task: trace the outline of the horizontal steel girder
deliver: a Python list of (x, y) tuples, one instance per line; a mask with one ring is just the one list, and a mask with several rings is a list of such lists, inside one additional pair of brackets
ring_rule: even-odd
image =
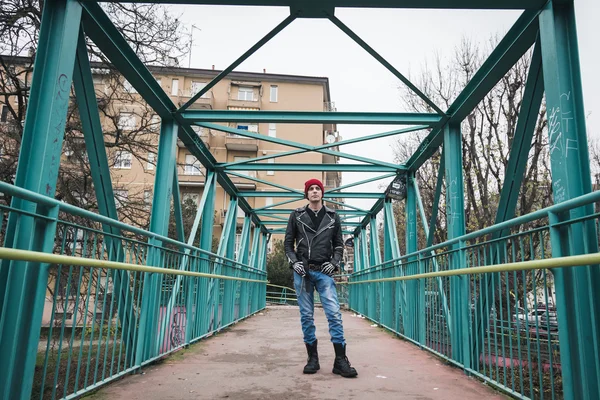
[[(546, 0), (324, 0), (320, 1), (318, 7), (314, 6), (312, 2), (295, 0), (202, 0), (145, 0), (144, 3), (189, 4), (212, 5), (266, 6), (288, 6), (300, 12), (304, 10), (311, 11), (315, 9), (329, 9), (337, 7), (378, 8), (427, 8), (450, 9), (538, 9), (546, 3)], [(139, 0), (119, 0), (123, 3), (139, 2)], [(81, 0), (82, 3), (88, 3), (97, 0)], [(99, 0), (102, 1), (114, 1), (112, 0)]]
[[(268, 221), (263, 221), (263, 222), (267, 227), (272, 226), (285, 226), (289, 223), (286, 221), (270, 221), (266, 220)], [(355, 227), (360, 226), (360, 222), (341, 222), (342, 227)]]
[[(254, 211), (255, 214), (268, 216), (275, 215), (289, 215), (295, 209), (264, 209), (260, 210)], [(336, 213), (340, 215), (360, 216), (364, 216), (366, 213), (361, 211), (353, 210), (336, 210)]]
[(342, 124), (382, 124), (405, 125), (437, 125), (442, 119), (441, 115), (425, 113), (388, 113), (366, 112), (319, 112), (297, 111), (249, 111), (209, 110), (205, 111), (195, 110), (191, 111), (185, 111), (180, 114), (187, 122), (248, 122), (296, 123), (329, 124), (333, 123)]
[(358, 164), (299, 164), (287, 163), (271, 164), (263, 163), (261, 164), (247, 164), (233, 165), (228, 167), (224, 167), (223, 164), (217, 164), (215, 168), (219, 171), (228, 171), (232, 170), (245, 171), (342, 171), (365, 172), (395, 172), (399, 170), (404, 170), (405, 168), (401, 166), (394, 168), (376, 165)]
[[(278, 191), (240, 191), (238, 196), (249, 197), (264, 197), (287, 198), (296, 198), (300, 199), (304, 198), (304, 193), (300, 194), (288, 192)], [(324, 196), (325, 199), (330, 198), (366, 198), (377, 199), (385, 197), (384, 193), (351, 192), (350, 192), (341, 192), (337, 193), (325, 193)]]

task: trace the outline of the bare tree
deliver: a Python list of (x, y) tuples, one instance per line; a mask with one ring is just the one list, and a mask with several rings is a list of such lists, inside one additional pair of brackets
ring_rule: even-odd
[[(38, 43), (44, 0), (2, 0), (0, 8), (0, 179), (5, 182), (14, 183), (29, 96), (34, 62)], [(92, 64), (98, 108), (103, 126), (103, 134), (110, 167), (114, 166), (121, 151), (131, 153), (131, 162), (138, 160), (144, 165), (152, 161), (147, 155), (157, 152), (158, 120), (154, 118), (154, 112), (130, 86), (92, 42), (88, 41), (88, 53)], [(119, 3), (103, 3), (102, 6), (126, 40), (144, 63), (159, 66), (176, 66), (179, 58), (188, 50), (188, 42), (180, 21), (164, 7), (156, 4)], [(56, 198), (84, 209), (96, 212), (98, 208), (74, 92), (71, 90), (71, 100), (67, 115), (62, 158), (57, 181)], [(107, 258), (107, 249), (101, 225), (73, 215), (61, 214), (60, 219), (66, 222), (59, 224), (55, 245), (56, 252), (94, 258)], [(66, 300), (76, 292), (82, 297), (89, 288), (106, 291), (107, 283), (98, 283), (101, 278), (108, 282), (107, 274), (99, 271), (80, 274), (81, 268), (53, 265), (48, 285), (48, 298), (56, 300), (59, 308), (68, 311), (74, 304)], [(147, 228), (150, 210), (141, 188), (125, 197), (115, 193), (120, 220)], [(140, 256), (144, 251), (132, 251), (131, 247), (140, 245), (122, 241), (123, 251), (129, 251), (128, 261)], [(124, 124), (122, 116), (124, 110), (135, 120), (135, 124)], [(145, 239), (123, 231), (124, 236), (143, 242)], [(80, 309), (79, 318), (94, 311)], [(10, 205), (10, 198), (4, 196), (0, 201)], [(113, 186), (118, 188), (122, 183), (115, 179)], [(4, 229), (0, 229), (0, 240), (4, 240)]]
[[(461, 126), (463, 138), (463, 166), (465, 197), (465, 216), (467, 231), (474, 231), (493, 224), (503, 183), (520, 110), (531, 57), (531, 53), (526, 53), (485, 97), (466, 118)], [(449, 61), (437, 56), (432, 69), (426, 64), (416, 83), (422, 88), (426, 95), (443, 108), (448, 107), (477, 71), (498, 39), (493, 36), (484, 47), (464, 38)], [(545, 108), (543, 104), (539, 112), (515, 215), (522, 215), (551, 204), (551, 192)], [(437, 154), (419, 169), (417, 176), (426, 213), (431, 210), (439, 160)], [(409, 109), (416, 112), (432, 111), (426, 103), (407, 88), (400, 86), (401, 98)], [(397, 161), (405, 161), (409, 151), (415, 150), (420, 138), (410, 140), (400, 138), (396, 147)], [(439, 207), (443, 215), (444, 206)]]

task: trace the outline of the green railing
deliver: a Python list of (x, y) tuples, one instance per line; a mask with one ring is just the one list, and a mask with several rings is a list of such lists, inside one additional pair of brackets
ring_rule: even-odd
[(292, 305), (297, 305), (297, 296), (296, 291), (292, 288), (287, 287), (278, 285), (271, 284), (267, 284), (266, 302), (271, 304)]
[[(556, 305), (553, 268), (595, 265), (600, 263), (600, 253), (551, 259), (552, 244), (556, 245), (553, 235), (557, 229), (570, 229), (573, 224), (597, 224), (600, 214), (549, 224), (549, 218), (600, 200), (600, 192), (590, 194), (433, 246), (355, 273), (350, 278), (350, 308), (403, 337), (463, 368), (467, 373), (478, 377), (518, 398), (543, 399), (559, 399), (563, 397), (562, 367), (560, 349), (559, 324), (563, 323)], [(600, 355), (596, 354), (596, 361), (600, 363)]]
[[(19, 250), (5, 247), (0, 247), (0, 259), (26, 261), (48, 271), (46, 297), (43, 306), (42, 327), (37, 352), (32, 399), (74, 398), (169, 353), (222, 329), (265, 308), (265, 271), (202, 250), (18, 188), (2, 184), (3, 193), (57, 209), (55, 242), (52, 254)], [(32, 212), (25, 212), (0, 204), (0, 240), (5, 243), (6, 224), (9, 217), (17, 223), (28, 217), (36, 221), (46, 217)], [(120, 235), (111, 234), (107, 227), (119, 229)]]

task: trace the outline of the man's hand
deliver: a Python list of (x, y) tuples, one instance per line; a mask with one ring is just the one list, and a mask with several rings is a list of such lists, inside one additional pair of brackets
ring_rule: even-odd
[(335, 265), (330, 262), (327, 262), (323, 263), (321, 268), (321, 272), (329, 276), (333, 276), (334, 272), (336, 268)]
[(299, 261), (298, 261), (294, 263), (292, 267), (296, 273), (305, 278), (306, 272), (303, 262)]

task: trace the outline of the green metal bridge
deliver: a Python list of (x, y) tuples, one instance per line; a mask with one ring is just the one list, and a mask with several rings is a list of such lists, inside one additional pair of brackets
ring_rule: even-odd
[[(324, 197), (338, 199), (362, 197), (376, 199), (372, 209), (365, 210), (340, 202), (342, 214), (360, 218), (360, 223), (344, 222), (344, 233), (355, 237), (355, 269), (346, 282), (349, 308), (516, 398), (600, 399), (600, 278), (596, 202), (600, 201), (600, 193), (592, 192), (573, 5), (573, 0), (321, 0), (235, 0), (231, 1), (167, 0), (162, 3), (289, 6), (290, 15), (178, 109), (117, 30), (96, 0), (57, 0), (45, 2), (15, 185), (0, 181), (0, 192), (12, 202), (1, 206), (0, 291), (0, 399), (75, 398), (260, 311), (277, 294), (267, 293), (266, 256), (270, 235), (283, 232), (284, 205), (302, 198), (301, 190), (276, 185), (273, 192), (239, 191), (230, 178), (240, 170), (360, 171), (373, 173), (372, 181), (395, 176), (406, 176), (406, 254), (400, 254), (392, 203), (385, 194), (343, 191), (366, 181), (331, 189)], [(301, 18), (328, 19), (419, 96), (430, 107), (431, 113), (412, 113), (189, 110), (189, 106), (288, 25)], [(447, 110), (441, 109), (334, 14), (339, 7), (475, 9), (520, 9), (522, 14)], [(119, 222), (85, 40), (94, 43), (162, 119), (149, 231)], [(494, 225), (467, 234), (465, 227), (461, 124), (473, 109), (526, 52), (534, 49)], [(96, 214), (54, 199), (71, 87), (73, 85), (100, 211)], [(338, 156), (358, 163), (318, 165), (261, 163), (267, 156), (236, 163), (218, 163), (191, 127), (195, 125), (291, 147), (276, 157), (315, 152)], [(548, 135), (554, 206), (513, 218), (536, 120), (544, 95), (549, 124)], [(370, 124), (373, 135), (314, 147), (216, 124), (235, 121), (317, 124)], [(175, 155), (178, 139), (205, 166), (208, 176), (189, 240), (184, 237)], [(418, 151), (400, 165), (331, 150), (347, 144), (418, 131), (428, 132)], [(426, 218), (415, 177), (422, 165), (436, 153), (442, 153), (432, 217)], [(231, 199), (216, 253), (211, 252), (216, 186), (223, 187)], [(444, 182), (447, 240), (433, 243)], [(246, 199), (255, 196), (283, 197), (287, 200), (259, 210), (252, 209)], [(239, 253), (234, 254), (238, 206), (245, 213)], [(43, 311), (50, 297), (53, 323), (43, 325)], [(377, 125), (407, 125), (402, 129), (378, 133)], [(170, 217), (176, 220), (177, 237), (167, 237)], [(418, 248), (418, 232), (427, 238), (426, 247)], [(377, 217), (383, 220), (383, 234), (378, 236)]]

